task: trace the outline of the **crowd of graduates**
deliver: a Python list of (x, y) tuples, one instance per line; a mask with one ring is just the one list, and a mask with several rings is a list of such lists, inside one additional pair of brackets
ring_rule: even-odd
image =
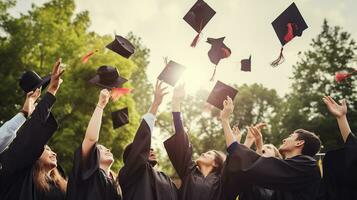
[[(271, 144), (263, 144), (261, 129), (267, 124), (261, 123), (249, 127), (246, 140), (241, 143), (241, 132), (237, 126), (231, 128), (230, 120), (234, 107), (232, 99), (220, 90), (215, 95), (220, 96), (222, 109), (220, 115), (222, 130), (222, 140), (226, 141), (226, 153), (212, 149), (201, 153), (195, 161), (189, 136), (185, 130), (181, 107), (184, 103), (185, 89), (182, 84), (175, 87), (172, 97), (172, 116), (175, 133), (163, 143), (169, 158), (181, 181), (180, 187), (176, 186), (169, 176), (158, 170), (155, 152), (151, 147), (151, 138), (158, 109), (168, 92), (163, 82), (158, 80), (154, 90), (153, 101), (147, 113), (143, 115), (140, 124), (132, 141), (125, 149), (123, 156), (124, 165), (116, 174), (110, 169), (114, 160), (110, 148), (98, 143), (100, 133), (103, 111), (110, 100), (112, 90), (104, 89), (100, 90), (98, 102), (93, 112), (81, 144), (73, 154), (73, 168), (67, 176), (57, 164), (56, 154), (47, 144), (58, 128), (57, 122), (51, 111), (56, 101), (56, 95), (59, 91), (64, 70), (60, 67), (61, 59), (54, 64), (51, 76), (45, 79), (36, 76), (35, 72), (27, 72), (20, 78), (20, 85), (27, 94), (25, 102), (20, 112), (0, 127), (0, 200), (60, 200), (65, 199), (74, 200), (228, 200), (273, 199), (277, 200), (350, 199), (357, 199), (355, 188), (357, 177), (357, 139), (351, 131), (346, 117), (347, 109), (346, 102), (336, 103), (329, 95), (322, 98), (332, 116), (336, 118), (344, 143), (344, 148), (328, 152), (323, 161), (323, 177), (314, 156), (320, 151), (321, 143), (316, 134), (303, 129), (294, 130), (278, 148)], [(250, 149), (255, 142), (256, 150)], [(108, 76), (117, 80), (119, 76)]]

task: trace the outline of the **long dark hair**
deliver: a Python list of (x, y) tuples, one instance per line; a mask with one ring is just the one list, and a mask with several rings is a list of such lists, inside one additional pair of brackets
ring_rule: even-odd
[(214, 160), (217, 166), (214, 168), (213, 172), (220, 173), (222, 172), (224, 164), (226, 157), (226, 156), (223, 152), (215, 150), (211, 150), (215, 153), (215, 158)]
[(35, 187), (40, 190), (45, 192), (49, 192), (50, 190), (50, 181), (53, 181), (56, 186), (64, 193), (66, 192), (67, 185), (67, 181), (66, 180), (60, 173), (57, 168), (52, 169), (48, 177), (48, 172), (46, 167), (44, 163), (39, 160), (37, 160), (34, 166), (33, 176), (34, 178)]

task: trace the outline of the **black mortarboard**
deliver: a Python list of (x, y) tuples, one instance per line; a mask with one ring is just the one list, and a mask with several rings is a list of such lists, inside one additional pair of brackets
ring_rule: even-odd
[(227, 85), (220, 81), (217, 81), (207, 100), (207, 102), (216, 107), (222, 110), (223, 108), (223, 101), (227, 99), (227, 95), (228, 96), (234, 100), (235, 97), (238, 92), (238, 90), (228, 85)]
[(110, 89), (119, 87), (126, 82), (128, 80), (120, 76), (118, 71), (117, 68), (109, 66), (102, 66), (97, 69), (97, 75), (88, 81), (90, 82), (90, 83), (98, 86), (103, 88)]
[(200, 33), (207, 24), (216, 13), (207, 3), (202, 0), (198, 0), (183, 18), (194, 30), (198, 33), (191, 45), (192, 47), (196, 46)]
[(120, 127), (124, 125), (129, 123), (129, 119), (128, 108), (129, 107), (124, 108), (114, 112), (112, 112), (112, 116), (113, 128), (115, 129)]
[(221, 59), (229, 57), (231, 53), (231, 51), (223, 42), (225, 38), (225, 37), (214, 39), (216, 38), (207, 38), (207, 43), (211, 44), (211, 48), (208, 52), (208, 56), (210, 60), (215, 66), (214, 72), (212, 76), (211, 81), (213, 81), (216, 71), (216, 67)]
[(121, 36), (117, 35), (116, 34), (114, 41), (108, 44), (106, 47), (111, 50), (122, 56), (126, 58), (129, 58), (135, 51), (135, 47), (126, 39)]
[(42, 86), (42, 88), (43, 88), (47, 87), (50, 82), (51, 78), (51, 75), (48, 75), (42, 78), (34, 71), (27, 71), (23, 73), (19, 80), (19, 84), (22, 90), (26, 93), (33, 91)]
[[(276, 18), (272, 23), (272, 25), (280, 41), (281, 45), (283, 46), (290, 41), (296, 36), (301, 36), (304, 30), (308, 28), (307, 24), (306, 23), (298, 9), (295, 3), (292, 3), (289, 7)], [(271, 65), (275, 67), (280, 64), (284, 61), (284, 58), (282, 53), (283, 49), (283, 47), (282, 46), (281, 51), (278, 59), (272, 62)]]
[(251, 57), (250, 55), (249, 59), (242, 59), (241, 62), (241, 71), (245, 71), (250, 72), (251, 70)]
[(165, 67), (163, 71), (160, 74), (157, 79), (160, 80), (161, 80), (170, 85), (174, 87), (176, 83), (179, 79), (180, 77), (183, 73), (185, 69), (185, 67), (184, 66), (173, 61), (170, 61)]

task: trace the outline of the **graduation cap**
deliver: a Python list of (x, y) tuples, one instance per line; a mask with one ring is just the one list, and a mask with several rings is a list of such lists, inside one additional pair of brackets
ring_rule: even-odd
[(207, 100), (207, 102), (216, 107), (222, 110), (223, 108), (223, 101), (227, 99), (227, 95), (228, 96), (233, 100), (238, 92), (238, 90), (228, 85), (227, 85), (220, 81), (217, 81)]
[(301, 36), (304, 30), (308, 28), (308, 27), (297, 7), (295, 3), (292, 3), (288, 8), (275, 19), (272, 23), (272, 25), (279, 39), (282, 46), (281, 49), (279, 57), (274, 61), (270, 64), (274, 67), (275, 67), (284, 62), (283, 50), (283, 46), (293, 39), (296, 36)]
[(160, 80), (161, 80), (170, 85), (174, 87), (176, 83), (179, 79), (180, 77), (183, 73), (185, 69), (185, 67), (184, 66), (175, 62), (171, 60), (167, 64), (164, 69), (160, 74), (157, 79)]
[(195, 47), (198, 41), (200, 33), (207, 24), (216, 13), (207, 3), (202, 0), (198, 0), (183, 18), (194, 30), (198, 33), (191, 44), (191, 47)]
[(120, 127), (124, 125), (129, 123), (129, 120), (128, 107), (126, 107), (124, 108), (119, 110), (111, 113), (112, 117), (113, 127), (115, 129)]
[(241, 71), (245, 71), (250, 72), (251, 70), (251, 57), (250, 55), (249, 59), (242, 59), (241, 62)]
[(114, 41), (108, 44), (106, 47), (107, 48), (126, 58), (128, 58), (135, 52), (135, 48), (128, 40), (121, 36), (117, 35), (116, 34)]
[(117, 68), (110, 66), (105, 66), (105, 65), (98, 68), (96, 76), (89, 80), (89, 83), (96, 85), (100, 87), (108, 89), (117, 88), (121, 86), (123, 84), (128, 81), (128, 80), (120, 76), (118, 71)]
[(41, 87), (43, 88), (47, 87), (50, 82), (51, 78), (51, 75), (48, 75), (42, 78), (34, 71), (30, 70), (23, 73), (19, 80), (19, 84), (22, 90), (26, 93), (36, 90), (36, 89)]
[(214, 39), (216, 38), (207, 38), (207, 43), (211, 44), (211, 48), (208, 52), (208, 56), (210, 60), (214, 65), (215, 63), (215, 68), (213, 74), (211, 78), (211, 82), (212, 80), (213, 82), (216, 71), (216, 68), (220, 60), (228, 57), (231, 55), (231, 51), (223, 42), (225, 38), (225, 37)]

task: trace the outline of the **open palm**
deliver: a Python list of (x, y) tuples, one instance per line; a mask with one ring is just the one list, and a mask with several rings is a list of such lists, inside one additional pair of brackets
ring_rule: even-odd
[(341, 101), (341, 105), (337, 103), (329, 96), (325, 96), (324, 98), (323, 96), (323, 101), (324, 101), (327, 107), (331, 114), (335, 116), (336, 117), (341, 117), (345, 115), (346, 115), (347, 111), (347, 105), (345, 100), (343, 100)]

